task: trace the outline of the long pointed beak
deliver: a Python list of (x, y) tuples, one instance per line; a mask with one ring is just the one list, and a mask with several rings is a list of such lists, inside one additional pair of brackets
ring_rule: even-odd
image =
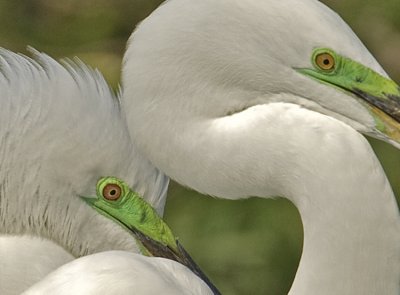
[(216, 295), (220, 295), (221, 293), (195, 262), (189, 254), (180, 243), (176, 240), (177, 251), (168, 246), (160, 243), (145, 235), (141, 232), (134, 228), (129, 228), (137, 240), (139, 240), (147, 252), (152, 256), (157, 257), (161, 257), (176, 261), (184, 265), (188, 268), (205, 282), (213, 292)]
[[(121, 218), (117, 218), (114, 214), (106, 212), (99, 203), (99, 199), (96, 197), (81, 197), (89, 206), (97, 210), (101, 214), (111, 219), (119, 224), (133, 235), (139, 245), (142, 254), (147, 256), (160, 257), (176, 261), (184, 265), (188, 268), (206, 283), (215, 295), (219, 295), (221, 294), (217, 288), (194, 261), (192, 258), (175, 237), (170, 238), (168, 243), (163, 243), (159, 241), (147, 234), (146, 234), (125, 219)], [(161, 221), (167, 228), (167, 225), (161, 220)], [(167, 230), (170, 231), (169, 227)]]
[(400, 148), (400, 88), (394, 81), (363, 65), (353, 60), (336, 54), (331, 51), (325, 50), (335, 57), (336, 63), (336, 68), (327, 73), (313, 68), (303, 68), (295, 69), (299, 72), (325, 84), (331, 85), (356, 96), (357, 98), (369, 112), (375, 120), (375, 127), (373, 130), (365, 131), (366, 134), (387, 142), (399, 148)]
[(388, 115), (393, 118), (396, 122), (400, 122), (400, 92), (395, 94), (389, 94), (383, 93), (380, 97), (372, 95), (358, 88), (354, 88), (353, 92), (362, 98), (373, 106), (381, 110)]
[(366, 87), (361, 83), (352, 87), (351, 91), (366, 102), (366, 106), (374, 118), (376, 123), (376, 129), (382, 133), (381, 136), (376, 136), (396, 146), (400, 146), (400, 87), (393, 81), (384, 77), (380, 76), (373, 71), (373, 76), (377, 75), (374, 80), (377, 81), (381, 81), (381, 87), (377, 88), (381, 91), (371, 91), (370, 87)]

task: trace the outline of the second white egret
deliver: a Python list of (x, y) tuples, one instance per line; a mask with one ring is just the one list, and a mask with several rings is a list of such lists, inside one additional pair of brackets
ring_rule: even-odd
[(342, 19), (322, 3), (315, 0), (264, 0), (231, 1), (227, 0), (170, 0), (160, 7), (140, 25), (131, 37), (124, 60), (123, 77), (123, 104), (132, 137), (143, 154), (162, 171), (180, 183), (206, 194), (232, 199), (254, 196), (263, 197), (282, 196), (292, 201), (299, 210), (304, 225), (304, 245), (301, 260), (290, 295), (333, 294), (400, 294), (400, 219), (395, 197), (383, 170), (367, 141), (360, 132), (400, 147), (400, 90)]

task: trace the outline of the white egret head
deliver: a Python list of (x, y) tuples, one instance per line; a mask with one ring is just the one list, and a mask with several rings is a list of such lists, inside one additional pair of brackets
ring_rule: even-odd
[(88, 68), (80, 62), (74, 63), (70, 61), (62, 65), (49, 57), (34, 51), (34, 60), (5, 50), (0, 50), (0, 95), (1, 99), (0, 120), (0, 202), (0, 232), (4, 234), (35, 236), (50, 240), (75, 256), (112, 249), (137, 250), (135, 241), (128, 233), (113, 222), (101, 216), (82, 201), (80, 196), (93, 194), (96, 189), (96, 182), (101, 176), (114, 175), (123, 178), (161, 212), (163, 209), (168, 179), (137, 153), (130, 139), (124, 119), (121, 115), (119, 103), (117, 98), (99, 73)]
[[(129, 110), (136, 108), (141, 113), (133, 111), (132, 116), (127, 115), (131, 125), (138, 125), (139, 120), (144, 128), (136, 127), (135, 133), (166, 128), (154, 122), (146, 122), (144, 109), (154, 116), (160, 116), (169, 122), (190, 117), (221, 117), (240, 112), (250, 107), (276, 101), (294, 103), (341, 120), (360, 132), (377, 137), (398, 146), (399, 137), (397, 108), (399, 92), (397, 85), (388, 79), (385, 72), (344, 21), (335, 13), (319, 1), (311, 0), (299, 1), (291, 0), (275, 1), (271, 0), (263, 1), (252, 0), (236, 1), (221, 0), (189, 1), (173, 0), (165, 3), (140, 25), (132, 36), (125, 59), (124, 80), (125, 102)], [(318, 60), (327, 55), (335, 64), (333, 69), (327, 70), (318, 66)], [(168, 113), (158, 111), (157, 105), (162, 105), (159, 109), (172, 105), (175, 110)], [(140, 105), (142, 100), (146, 105), (143, 109)]]

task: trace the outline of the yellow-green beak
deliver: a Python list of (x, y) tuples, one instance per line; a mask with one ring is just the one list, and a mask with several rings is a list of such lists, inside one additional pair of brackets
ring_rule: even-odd
[(312, 56), (312, 62), (315, 68), (305, 69), (297, 69), (297, 71), (303, 74), (321, 82), (340, 89), (356, 96), (374, 118), (376, 131), (380, 133), (379, 137), (389, 142), (400, 144), (400, 88), (394, 81), (355, 61), (335, 53), (332, 49), (320, 48), (315, 50)]

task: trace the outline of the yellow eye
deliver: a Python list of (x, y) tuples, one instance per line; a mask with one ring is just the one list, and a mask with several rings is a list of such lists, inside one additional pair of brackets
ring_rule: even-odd
[(335, 67), (335, 60), (333, 56), (329, 53), (324, 52), (326, 53), (321, 53), (315, 56), (315, 62), (318, 67), (322, 70), (327, 71), (333, 70)]
[(117, 200), (120, 198), (122, 191), (121, 187), (119, 185), (115, 184), (107, 184), (104, 188), (102, 194), (105, 199), (113, 201)]

